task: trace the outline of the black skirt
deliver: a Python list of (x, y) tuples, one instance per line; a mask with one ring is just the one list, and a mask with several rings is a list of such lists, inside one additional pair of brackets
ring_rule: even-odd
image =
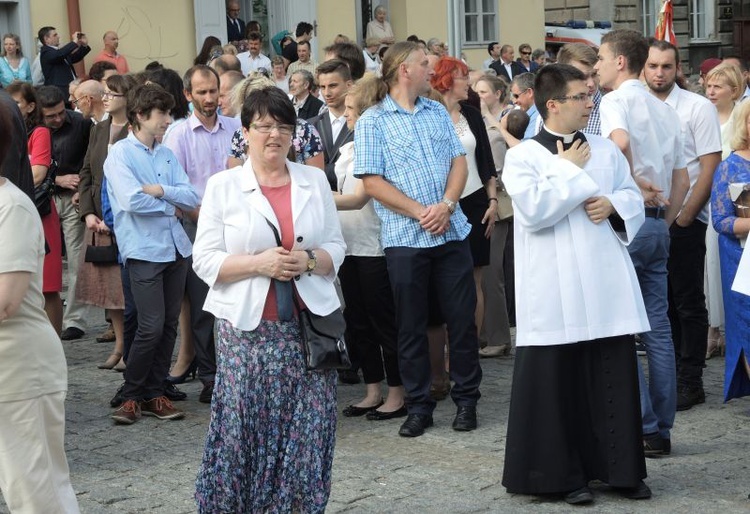
[(474, 268), (488, 265), (490, 256), (490, 240), (485, 237), (486, 224), (482, 224), (482, 220), (489, 206), (489, 200), (485, 188), (483, 187), (458, 201), (462, 211), (467, 218), (472, 227), (468, 236)]
[(566, 493), (585, 486), (592, 480), (600, 480), (614, 487), (634, 487), (647, 475), (643, 447), (636, 355), (632, 336), (620, 336), (572, 344), (541, 347), (518, 347), (515, 358), (502, 485), (511, 493), (531, 494)]

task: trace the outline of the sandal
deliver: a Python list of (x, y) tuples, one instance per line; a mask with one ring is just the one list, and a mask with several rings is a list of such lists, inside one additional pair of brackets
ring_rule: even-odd
[(122, 357), (122, 353), (118, 352), (113, 352), (103, 364), (97, 365), (98, 369), (113, 369), (120, 361)]

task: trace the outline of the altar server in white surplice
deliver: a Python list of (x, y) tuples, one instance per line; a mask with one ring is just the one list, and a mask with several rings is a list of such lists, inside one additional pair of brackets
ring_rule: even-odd
[(582, 134), (593, 105), (583, 74), (570, 65), (551, 65), (540, 70), (535, 81), (535, 102), (545, 125), (537, 136), (507, 151), (503, 180), (514, 206), (517, 308), (517, 344), (507, 437), (503, 483), (509, 493), (534, 494), (557, 494), (571, 505), (594, 501), (588, 482), (599, 479), (630, 499), (648, 498), (652, 494), (642, 480), (646, 475), (641, 429), (637, 369), (632, 334), (650, 330), (637, 277), (626, 248), (644, 222), (643, 198), (629, 171), (629, 163), (613, 142), (598, 136)]

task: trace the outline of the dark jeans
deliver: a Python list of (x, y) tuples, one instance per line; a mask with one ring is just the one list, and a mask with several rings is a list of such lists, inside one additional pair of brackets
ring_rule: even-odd
[(674, 223), (670, 229), (670, 254), (668, 262), (669, 294), (669, 316), (675, 350), (678, 385), (695, 386), (702, 386), (702, 377), (707, 347), (708, 317), (704, 292), (704, 272), (706, 248), (705, 243), (707, 224), (696, 220), (689, 226), (683, 228)]
[(371, 257), (347, 256), (339, 269), (339, 277), (345, 302), (344, 314), (349, 338), (347, 342), (350, 350), (356, 348), (365, 383), (370, 384), (379, 383), (386, 377), (388, 385), (394, 387), (402, 385), (399, 371), (396, 345), (397, 337), (394, 306), (385, 257)]
[(127, 363), (130, 349), (134, 340), (138, 324), (137, 315), (137, 311), (131, 289), (130, 281), (130, 277), (127, 266), (123, 264), (121, 267), (121, 276), (124, 298), (124, 341), (123, 360)]
[(127, 261), (131, 290), (137, 310), (138, 327), (129, 352), (123, 394), (124, 399), (147, 400), (164, 395), (164, 380), (168, 372), (177, 332), (177, 326), (182, 296), (184, 291), (188, 260), (181, 258), (174, 262), (157, 263), (131, 259)]
[[(192, 265), (192, 257), (188, 257), (188, 268), (185, 292), (188, 297), (190, 305), (190, 327), (195, 350), (195, 356), (198, 366), (198, 377), (202, 382), (215, 381), (216, 365), (214, 329), (215, 317), (202, 309), (209, 290), (208, 285), (195, 274)], [(183, 226), (190, 240), (194, 244), (197, 225), (185, 219)]]
[(389, 275), (394, 295), (398, 333), (398, 353), (399, 367), (407, 398), (407, 405), (409, 414), (431, 414), (436, 404), (430, 397), (431, 371), (427, 334), (429, 294), (435, 294), (448, 330), (450, 365), (450, 377), (455, 384), (451, 392), (452, 399), (458, 406), (475, 406), (480, 396), (479, 387), (483, 375), (479, 363), (477, 331), (474, 318), (476, 304), (476, 292), (473, 277), (473, 263), (468, 241), (460, 241), (429, 248), (394, 247), (385, 249)]

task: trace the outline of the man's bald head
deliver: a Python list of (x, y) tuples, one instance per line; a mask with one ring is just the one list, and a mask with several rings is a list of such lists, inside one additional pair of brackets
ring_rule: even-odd
[(104, 91), (102, 84), (95, 80), (86, 80), (77, 87), (74, 92), (76, 106), (86, 118), (99, 117), (103, 110), (102, 96)]
[(220, 75), (221, 75), (229, 71), (237, 71), (241, 72), (241, 64), (239, 60), (235, 55), (228, 54), (224, 54), (219, 57), (211, 61), (209, 65), (211, 67)]
[(115, 52), (119, 45), (119, 38), (118, 34), (114, 31), (106, 31), (103, 37), (103, 42), (105, 49), (111, 52)]

